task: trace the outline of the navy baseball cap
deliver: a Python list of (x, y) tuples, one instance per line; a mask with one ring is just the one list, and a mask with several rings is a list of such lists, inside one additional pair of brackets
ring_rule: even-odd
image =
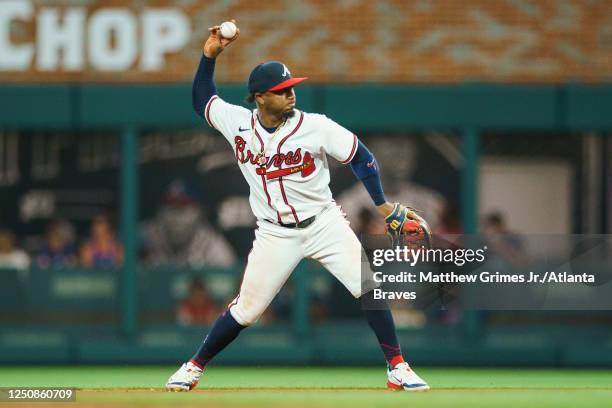
[(260, 93), (268, 91), (275, 91), (287, 88), (295, 85), (309, 78), (306, 77), (298, 77), (294, 78), (287, 67), (283, 63), (276, 61), (270, 61), (258, 65), (253, 69), (249, 77), (248, 84), (248, 89), (250, 93)]

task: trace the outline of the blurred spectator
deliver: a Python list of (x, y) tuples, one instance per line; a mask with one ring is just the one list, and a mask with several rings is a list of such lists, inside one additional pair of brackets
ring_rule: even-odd
[(489, 249), (489, 253), (513, 264), (521, 264), (526, 260), (523, 252), (523, 243), (519, 236), (513, 232), (507, 227), (504, 216), (499, 212), (491, 212), (485, 217), (482, 228), (484, 237)]
[(233, 249), (224, 236), (215, 230), (206, 220), (193, 194), (182, 180), (175, 180), (168, 187), (162, 199), (162, 204), (153, 220), (146, 223), (143, 227), (143, 247), (145, 254), (145, 262), (152, 264), (172, 264), (176, 265), (187, 264), (194, 266), (233, 266), (237, 260)]
[[(295, 299), (295, 280), (289, 279), (285, 284), (261, 317), (259, 321), (260, 326), (279, 322), (290, 322), (294, 315)], [(318, 292), (320, 282), (314, 282), (318, 280), (315, 276), (314, 281), (311, 278), (309, 283), (308, 306), (308, 312), (309, 318), (312, 323), (319, 323), (327, 320), (329, 316), (329, 309)]]
[[(461, 286), (455, 283), (437, 283), (432, 286), (430, 294), (430, 305), (427, 306), (428, 311), (427, 316), (435, 318), (440, 323), (448, 325), (455, 325), (462, 319), (462, 311), (460, 307)], [(464, 248), (465, 243), (463, 233), (463, 228), (460, 220), (459, 209), (453, 202), (447, 201), (444, 206), (440, 219), (440, 223), (438, 227), (434, 232), (434, 248), (439, 249), (457, 249)], [(442, 262), (439, 265), (439, 273), (460, 272), (452, 265)], [(433, 317), (431, 311), (434, 310)]]
[(448, 235), (459, 235), (463, 234), (463, 228), (461, 224), (458, 207), (451, 202), (447, 202), (445, 205), (440, 218), (440, 224), (433, 234)]
[(26, 252), (20, 249), (15, 247), (15, 243), (16, 239), (14, 234), (9, 229), (0, 229), (0, 268), (8, 269), (27, 270), (30, 265), (30, 258)]
[(370, 209), (366, 207), (362, 207), (358, 213), (355, 225), (353, 227), (356, 235), (359, 237), (363, 235), (380, 235), (386, 233), (385, 228), (384, 220), (380, 216), (376, 214)]
[(74, 243), (74, 231), (72, 226), (67, 220), (54, 220), (49, 223), (45, 235), (45, 240), (42, 249), (36, 258), (36, 263), (39, 268), (56, 268), (71, 267), (76, 265), (77, 261), (76, 251)]
[(390, 307), (393, 313), (395, 324), (397, 328), (423, 328), (427, 322), (427, 318), (424, 312), (415, 308), (414, 304), (408, 301), (398, 301), (391, 303)]
[[(413, 176), (417, 166), (418, 154), (418, 145), (409, 137), (381, 137), (369, 139), (366, 144), (376, 157), (379, 165), (383, 166), (381, 171), (382, 185), (387, 201), (394, 202), (399, 202), (405, 205), (413, 207), (421, 211), (421, 215), (427, 220), (431, 228), (435, 230), (439, 224), (445, 200), (441, 194), (430, 188), (413, 182)], [(362, 208), (372, 208), (372, 200), (361, 182), (356, 180), (354, 185), (341, 193), (337, 198), (337, 202), (341, 205), (354, 230), (357, 223), (356, 219), (359, 215)], [(383, 225), (382, 219), (377, 217), (376, 223)]]
[(183, 300), (179, 304), (176, 311), (176, 318), (178, 323), (185, 326), (194, 325), (210, 325), (216, 318), (220, 311), (214, 302), (210, 297), (206, 286), (201, 279), (197, 278), (191, 281), (188, 291), (188, 296)]
[(108, 218), (102, 215), (98, 215), (92, 220), (91, 233), (91, 238), (82, 245), (80, 253), (81, 264), (86, 267), (99, 268), (107, 268), (118, 267), (122, 265), (124, 256), (122, 246), (115, 236), (113, 229)]

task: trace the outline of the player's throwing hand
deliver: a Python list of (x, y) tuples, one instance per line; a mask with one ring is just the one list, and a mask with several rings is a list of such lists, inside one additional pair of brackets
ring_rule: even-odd
[[(220, 26), (216, 25), (208, 29), (210, 34), (203, 47), (203, 52), (206, 57), (211, 58), (215, 58), (222, 52), (224, 48), (230, 44), (238, 38), (240, 34), (240, 31), (237, 27), (235, 36), (229, 39), (222, 36), (220, 32)], [(235, 24), (236, 24), (236, 19), (229, 20)]]

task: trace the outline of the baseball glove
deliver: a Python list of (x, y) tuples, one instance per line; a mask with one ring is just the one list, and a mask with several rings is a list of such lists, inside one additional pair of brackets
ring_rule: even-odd
[(413, 249), (417, 249), (423, 247), (427, 249), (431, 248), (432, 244), (432, 234), (429, 226), (425, 219), (416, 213), (415, 209), (404, 206), (399, 203), (394, 203), (394, 208), (391, 214), (385, 218), (387, 229), (387, 233), (391, 240), (393, 246), (407, 247)]

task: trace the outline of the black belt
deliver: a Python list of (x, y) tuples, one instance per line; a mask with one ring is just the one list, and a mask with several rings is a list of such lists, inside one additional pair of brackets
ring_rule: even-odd
[(287, 228), (291, 228), (291, 229), (295, 228), (300, 229), (306, 228), (314, 222), (316, 218), (316, 216), (312, 216), (312, 217), (306, 219), (298, 223), (276, 223), (269, 220), (265, 220), (281, 226)]

